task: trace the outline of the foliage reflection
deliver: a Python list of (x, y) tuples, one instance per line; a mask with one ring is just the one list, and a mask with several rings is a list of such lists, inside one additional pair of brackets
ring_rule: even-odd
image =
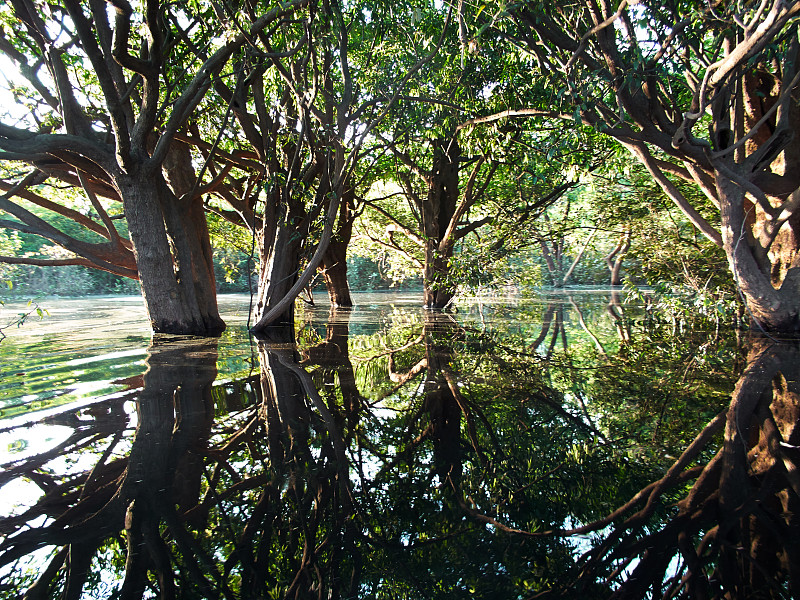
[[(102, 405), (76, 423), (64, 474), (57, 474), (51, 454), (5, 464), (4, 482), (27, 476), (43, 491), (27, 508), (2, 520), (3, 594), (15, 597), (309, 598), (532, 597), (542, 594), (596, 597), (783, 597), (796, 592), (797, 532), (791, 517), (797, 506), (798, 344), (752, 339), (745, 355), (736, 339), (695, 330), (675, 335), (670, 325), (629, 315), (613, 298), (609, 308), (563, 303), (517, 309), (519, 320), (482, 326), (473, 319), (433, 312), (398, 312), (372, 332), (351, 337), (350, 311), (332, 310), (323, 329), (312, 323), (301, 332), (302, 344), (258, 342), (259, 375), (215, 386), (217, 341), (153, 342), (136, 404), (133, 436), (121, 403)], [(745, 365), (735, 389), (731, 365)]]

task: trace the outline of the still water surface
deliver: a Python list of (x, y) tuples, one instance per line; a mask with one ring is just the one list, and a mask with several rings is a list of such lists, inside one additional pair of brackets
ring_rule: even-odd
[[(257, 342), (247, 336), (248, 297), (221, 297), (221, 310), (229, 327), (221, 339), (152, 339), (139, 298), (45, 301), (48, 316), (8, 330), (0, 346), (0, 595), (4, 598), (485, 598), (580, 597), (798, 597), (798, 439), (800, 351), (797, 344), (663, 318), (654, 311), (620, 304), (606, 292), (560, 293), (530, 299), (464, 303), (454, 315), (422, 311), (417, 295), (356, 294), (356, 309), (332, 311), (325, 304), (301, 310), (295, 343)], [(6, 306), (1, 316), (6, 323), (22, 307)]]

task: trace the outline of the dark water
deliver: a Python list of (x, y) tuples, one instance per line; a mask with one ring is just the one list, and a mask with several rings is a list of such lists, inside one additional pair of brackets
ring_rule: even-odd
[(800, 345), (694, 323), (677, 323), (642, 308), (611, 304), (609, 294), (599, 292), (464, 304), (454, 316), (421, 311), (417, 296), (358, 295), (354, 311), (330, 311), (326, 305), (303, 309), (295, 344), (253, 341), (246, 335), (247, 297), (223, 297), (222, 310), (230, 328), (221, 339), (151, 339), (139, 300), (122, 299), (44, 303), (51, 316), (8, 331), (0, 346), (2, 377), (0, 384), (0, 594), (4, 598), (502, 598), (565, 597), (798, 598), (798, 433)]

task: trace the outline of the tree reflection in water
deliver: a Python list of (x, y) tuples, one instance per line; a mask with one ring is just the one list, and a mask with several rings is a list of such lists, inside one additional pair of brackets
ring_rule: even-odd
[[(136, 403), (136, 433), (128, 448), (124, 438), (127, 419), (114, 418), (114, 428), (108, 427), (110, 421), (102, 415), (76, 427), (72, 459), (78, 461), (81, 453), (92, 448), (101, 455), (92, 468), (65, 476), (43, 472), (36, 458), (16, 467), (18, 475), (34, 478), (45, 493), (38, 502), (22, 515), (2, 521), (3, 542), (0, 546), (1, 564), (8, 565), (41, 548), (54, 548), (54, 554), (44, 568), (23, 569), (21, 564), (3, 585), (25, 599), (79, 598), (87, 585), (97, 585), (99, 575), (92, 570), (105, 567), (99, 563), (124, 546), (125, 565), (119, 592), (122, 598), (141, 597), (150, 584), (147, 573), (152, 573), (165, 597), (174, 596), (175, 584), (170, 549), (159, 529), (165, 527), (181, 552), (196, 554), (197, 546), (180, 515), (188, 507), (197, 503), (203, 467), (202, 461), (213, 420), (211, 387), (216, 375), (216, 340), (176, 341), (157, 337), (150, 346), (146, 369)], [(112, 413), (120, 418), (119, 405), (112, 405)], [(110, 437), (111, 441), (102, 449), (99, 441)], [(128, 452), (120, 457), (120, 447)], [(202, 582), (202, 574), (192, 573)], [(24, 582), (25, 575), (34, 582)]]
[[(585, 597), (788, 597), (797, 594), (797, 499), (798, 344), (754, 339), (730, 405), (697, 434), (696, 423), (723, 408), (723, 391), (734, 387), (728, 370), (738, 351), (706, 336), (663, 337), (652, 329), (638, 341), (630, 321), (609, 323), (606, 334), (591, 332), (592, 314), (551, 304), (536, 315), (537, 330), (474, 329), (450, 315), (432, 312), (408, 314), (370, 335), (349, 336), (351, 312), (332, 310), (323, 334), (305, 330), (306, 344), (259, 342), (260, 377), (214, 387), (216, 341), (153, 343), (136, 406), (137, 428), (131, 441), (119, 403), (81, 423), (66, 446), (74, 450), (72, 474), (44, 476), (51, 454), (11, 464), (0, 478), (29, 477), (39, 482), (44, 494), (22, 514), (0, 520), (3, 594), (9, 597), (316, 598)], [(568, 319), (576, 318), (586, 335), (567, 340)], [(240, 397), (252, 383), (252, 400)]]
[[(800, 479), (798, 470), (800, 407), (800, 343), (751, 336), (746, 367), (736, 385), (729, 407), (710, 421), (663, 477), (643, 489), (629, 502), (598, 522), (559, 535), (585, 533), (613, 525), (604, 540), (583, 557), (582, 570), (572, 589), (593, 589), (599, 580), (620, 582), (612, 597), (637, 599), (649, 596), (668, 598), (795, 598), (800, 596), (800, 532), (797, 519)], [(649, 520), (664, 503), (670, 503), (679, 498), (658, 529)], [(710, 460), (705, 459), (716, 442), (719, 448)]]

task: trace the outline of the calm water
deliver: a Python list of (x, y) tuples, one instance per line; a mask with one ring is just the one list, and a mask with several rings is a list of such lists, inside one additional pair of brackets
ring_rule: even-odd
[[(246, 333), (248, 297), (222, 297), (221, 308), (229, 328), (221, 339), (151, 339), (139, 298), (44, 301), (48, 316), (8, 330), (0, 346), (0, 595), (4, 598), (404, 598), (658, 597), (798, 598), (798, 447), (800, 347), (796, 344), (668, 320), (643, 308), (614, 304), (606, 292), (560, 293), (531, 299), (465, 303), (452, 315), (421, 311), (417, 295), (361, 294), (352, 311), (331, 311), (325, 304), (301, 310), (295, 344), (252, 341)], [(6, 306), (0, 314), (0, 327), (25, 307)]]

